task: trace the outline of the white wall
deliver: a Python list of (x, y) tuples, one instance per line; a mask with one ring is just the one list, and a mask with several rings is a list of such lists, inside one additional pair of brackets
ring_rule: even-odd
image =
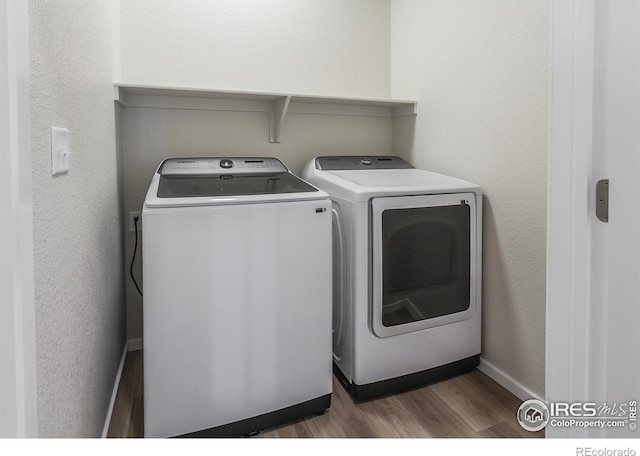
[(472, 181), (482, 186), (485, 194), (484, 225), (483, 359), (540, 396), (544, 390), (545, 271), (546, 223), (546, 175), (549, 23), (549, 0), (392, 0), (391, 8), (391, 96), (395, 98), (417, 98), (420, 105), (415, 127), (405, 126), (406, 137), (398, 135), (393, 138), (396, 152), (406, 153), (416, 166)]
[[(262, 0), (191, 0), (187, 2), (166, 0), (128, 0), (122, 3), (122, 78), (123, 82), (163, 85), (360, 97), (389, 97), (389, 0), (279, 0), (266, 2)], [(388, 154), (391, 148), (391, 119), (379, 117), (315, 115), (288, 113), (282, 135), (282, 143), (268, 143), (268, 115), (264, 113), (222, 112), (178, 109), (171, 110), (123, 108), (121, 142), (123, 152), (125, 213), (140, 210), (152, 175), (162, 159), (173, 156), (242, 155), (273, 156), (280, 158), (295, 172), (300, 173), (305, 163), (317, 154)], [(132, 282), (127, 278), (127, 333), (129, 340), (142, 337), (142, 302)], [(128, 270), (134, 245), (134, 233), (126, 233), (125, 266)], [(139, 264), (135, 264), (137, 277), (141, 277)]]
[(134, 83), (300, 93), (371, 97), (384, 97), (389, 95), (389, 0), (179, 0), (127, 0), (122, 2), (122, 78), (124, 82)]
[[(39, 435), (43, 437), (97, 437), (101, 434), (124, 342), (123, 265), (122, 253), (120, 165), (116, 151), (113, 82), (119, 63), (116, 56), (119, 45), (119, 3), (111, 0), (35, 0), (30, 2), (30, 41), (31, 63), (33, 194), (38, 400)], [(71, 170), (67, 175), (51, 177), (50, 126), (65, 127), (70, 130)]]

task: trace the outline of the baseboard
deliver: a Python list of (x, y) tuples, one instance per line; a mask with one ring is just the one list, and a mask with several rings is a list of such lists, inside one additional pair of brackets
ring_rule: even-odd
[(127, 353), (129, 351), (129, 342), (127, 341), (124, 346), (124, 347), (120, 362), (115, 380), (109, 405), (103, 430), (102, 434), (102, 438), (106, 438), (108, 434), (110, 423), (111, 421), (116, 398), (123, 369)]
[(541, 396), (523, 385), (505, 373), (489, 362), (482, 358), (481, 357), (478, 369), (523, 401), (530, 399), (544, 400)]

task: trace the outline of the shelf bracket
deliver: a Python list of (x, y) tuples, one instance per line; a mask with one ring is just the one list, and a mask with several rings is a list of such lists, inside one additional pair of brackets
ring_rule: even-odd
[(269, 141), (272, 143), (281, 143), (281, 130), (288, 108), (292, 96), (282, 96), (274, 101), (270, 114), (270, 136)]

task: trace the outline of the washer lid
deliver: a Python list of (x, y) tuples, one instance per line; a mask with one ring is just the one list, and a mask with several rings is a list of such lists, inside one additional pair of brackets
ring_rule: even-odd
[(306, 182), (290, 173), (286, 167), (280, 160), (273, 158), (217, 158), (171, 159), (165, 160), (160, 166), (151, 183), (145, 202), (145, 207), (167, 207), (200, 206), (227, 204), (245, 204), (249, 203), (319, 199), (327, 197), (326, 193), (320, 191)]

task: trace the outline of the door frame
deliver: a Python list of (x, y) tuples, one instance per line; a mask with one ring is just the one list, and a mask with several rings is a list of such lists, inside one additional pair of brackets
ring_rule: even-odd
[(31, 147), (29, 59), (29, 3), (22, 0), (0, 0), (0, 99), (4, 101), (0, 105), (0, 157), (2, 161), (0, 185), (0, 253), (0, 361), (2, 365), (0, 372), (0, 402), (5, 412), (0, 417), (0, 437), (37, 437), (37, 415), (35, 309), (34, 279)]
[[(589, 320), (592, 288), (591, 279), (591, 253), (592, 225), (595, 212), (592, 194), (594, 180), (592, 174), (594, 31), (594, 0), (552, 0), (551, 5), (551, 37), (548, 172), (547, 269), (546, 348), (546, 400), (551, 401), (588, 401), (593, 386), (589, 377), (589, 358), (591, 335), (589, 329)], [(546, 429), (546, 437), (589, 437), (589, 432), (578, 429), (551, 428)]]

